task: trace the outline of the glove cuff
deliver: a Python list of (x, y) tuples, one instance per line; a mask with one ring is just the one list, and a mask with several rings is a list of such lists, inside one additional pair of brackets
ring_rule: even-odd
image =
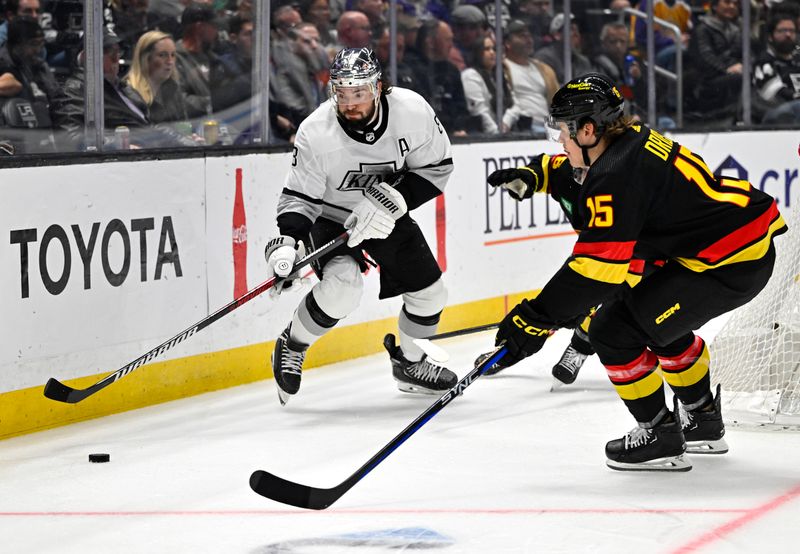
[(268, 260), (272, 252), (281, 247), (285, 246), (289, 246), (296, 249), (297, 245), (295, 239), (289, 236), (284, 235), (280, 235), (269, 240), (265, 248), (265, 256)]
[[(559, 327), (556, 323), (536, 310), (531, 301), (527, 299), (523, 299), (518, 306), (518, 311), (520, 316), (524, 321), (528, 325), (547, 333), (548, 335), (553, 333)], [(518, 326), (520, 325), (515, 322)]]

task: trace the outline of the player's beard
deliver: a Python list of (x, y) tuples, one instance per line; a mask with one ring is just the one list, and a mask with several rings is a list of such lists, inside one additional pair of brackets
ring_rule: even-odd
[(376, 114), (377, 106), (378, 102), (377, 101), (373, 103), (372, 108), (367, 115), (356, 120), (350, 119), (337, 109), (337, 115), (347, 128), (354, 131), (361, 132), (365, 131), (366, 129), (373, 120)]

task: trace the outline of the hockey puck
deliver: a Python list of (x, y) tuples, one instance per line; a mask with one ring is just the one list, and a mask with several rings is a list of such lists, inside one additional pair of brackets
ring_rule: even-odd
[(89, 454), (89, 461), (93, 463), (104, 463), (110, 461), (110, 455), (106, 453), (98, 453), (94, 454)]

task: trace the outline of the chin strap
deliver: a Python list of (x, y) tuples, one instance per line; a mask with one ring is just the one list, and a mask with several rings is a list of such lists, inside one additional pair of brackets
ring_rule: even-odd
[(577, 140), (577, 136), (571, 136), (572, 139), (581, 149), (584, 163), (588, 168), (591, 164), (588, 151), (592, 148), (596, 147), (599, 143), (602, 137), (603, 136), (598, 136), (594, 143), (590, 145), (581, 145)]

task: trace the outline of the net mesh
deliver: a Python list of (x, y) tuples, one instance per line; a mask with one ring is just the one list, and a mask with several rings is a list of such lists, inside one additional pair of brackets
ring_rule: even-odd
[(711, 345), (712, 361), (712, 380), (721, 383), (723, 390), (723, 413), (728, 423), (786, 426), (794, 428), (800, 425), (800, 209), (796, 208), (786, 217), (789, 231), (775, 240), (777, 256), (772, 278), (762, 292), (748, 304), (734, 311)]

